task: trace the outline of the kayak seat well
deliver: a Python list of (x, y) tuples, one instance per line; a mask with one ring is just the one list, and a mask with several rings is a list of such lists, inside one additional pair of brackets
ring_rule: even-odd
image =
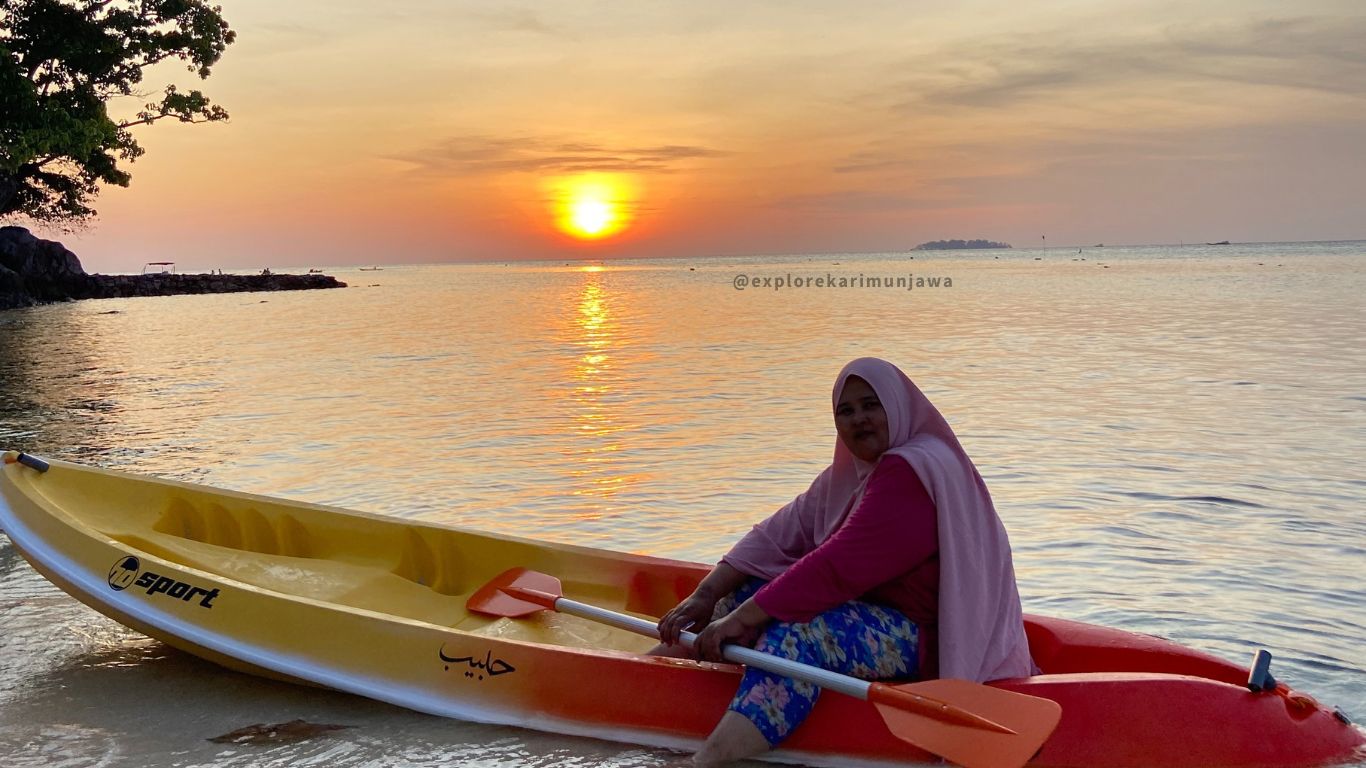
[(564, 575), (565, 588), (579, 598), (607, 606), (660, 615), (694, 588), (707, 569), (689, 564), (668, 564), (649, 572), (608, 562), (563, 562), (559, 556), (523, 542), (490, 542), (481, 536), (394, 519), (379, 520), (320, 515), (305, 507), (243, 500), (169, 494), (135, 516), (110, 516), (98, 526), (105, 535), (147, 555), (244, 585), (294, 597), (397, 616), (477, 634), (572, 647), (603, 648), (639, 653), (654, 645), (649, 639), (574, 617), (548, 613), (533, 620), (512, 621), (468, 613), (465, 604), (470, 594), (495, 574), (518, 562)]
[(202, 513), (185, 498), (172, 498), (151, 530), (178, 537), (230, 548), (266, 554), (279, 554), (300, 557), (312, 557), (308, 531), (289, 514), (279, 515), (273, 524), (260, 510), (251, 507), (233, 512), (215, 502), (210, 502)]
[[(287, 512), (275, 512), (270, 517), (254, 507), (231, 510), (216, 502), (208, 502), (202, 510), (184, 498), (172, 498), (151, 529), (172, 536), (241, 551), (270, 555), (351, 561), (374, 567), (384, 567), (400, 577), (445, 595), (461, 595), (469, 591), (458, 576), (457, 557), (439, 557), (437, 548), (416, 528), (400, 525), (388, 526), (376, 537), (378, 530), (357, 536), (353, 531), (324, 531), (325, 540), (316, 540), (305, 526)], [(355, 543), (354, 551), (345, 551), (345, 543)]]
[(468, 586), (459, 578), (460, 570), (451, 562), (452, 558), (439, 556), (438, 550), (418, 529), (407, 528), (405, 534), (398, 565), (393, 572), (400, 577), (444, 595), (465, 595), (473, 590), (473, 586)]
[(246, 508), (230, 509), (210, 500), (201, 509), (185, 498), (170, 498), (151, 526), (104, 526), (104, 533), (138, 551), (231, 580), (285, 594), (397, 615), (447, 626), (466, 621), (469, 615), (464, 608), (466, 593), (458, 576), (460, 553), (450, 546), (444, 558), (419, 530), (401, 524), (359, 532), (342, 528), (311, 532), (307, 526), (285, 510)]
[(442, 595), (382, 568), (344, 561), (251, 552), (163, 534), (149, 533), (143, 535), (125, 534), (116, 538), (136, 550), (231, 581), (296, 597), (399, 616), (444, 626), (452, 626), (468, 618), (463, 598)]

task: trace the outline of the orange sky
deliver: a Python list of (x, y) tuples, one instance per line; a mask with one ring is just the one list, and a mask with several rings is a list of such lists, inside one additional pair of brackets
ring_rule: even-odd
[[(496, 259), (904, 250), (932, 238), (990, 238), (1025, 247), (1052, 245), (1366, 238), (1366, 7), (1356, 0), (1157, 2), (916, 2), (661, 3), (353, 2), (224, 0), (224, 14), (239, 37), (202, 88), (233, 115), (229, 124), (146, 126), (136, 134), (148, 153), (131, 166), (133, 186), (103, 192), (93, 226), (62, 238), (92, 271), (135, 271), (147, 260), (176, 260), (186, 268), (243, 268)], [(578, 243), (555, 228), (554, 191), (583, 173), (611, 174), (629, 184), (628, 226), (616, 236)], [(191, 86), (189, 74), (165, 67), (146, 81), (151, 91), (170, 79)], [(131, 114), (142, 99), (113, 107)]]

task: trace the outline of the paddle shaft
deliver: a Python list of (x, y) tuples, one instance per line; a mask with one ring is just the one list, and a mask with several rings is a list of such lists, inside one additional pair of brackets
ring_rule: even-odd
[[(722, 654), (728, 661), (758, 668), (784, 676), (800, 680), (862, 700), (870, 698), (868, 692), (872, 683), (796, 662), (729, 643), (722, 647)], [(561, 597), (555, 601), (555, 610), (611, 625), (629, 631), (659, 639), (657, 623)], [(698, 634), (684, 631), (680, 635), (680, 643), (691, 650), (695, 644)]]
[[(917, 694), (904, 688), (862, 680), (729, 643), (721, 648), (723, 657), (730, 661), (806, 682), (862, 700), (891, 705), (919, 712), (944, 721), (1010, 734), (1016, 733), (1009, 728), (943, 701)], [(519, 593), (553, 610), (574, 615), (654, 638), (659, 639), (657, 625), (653, 622), (533, 589), (511, 587), (504, 590), (516, 597)], [(694, 632), (680, 632), (680, 641), (686, 648), (693, 648), (698, 637)]]

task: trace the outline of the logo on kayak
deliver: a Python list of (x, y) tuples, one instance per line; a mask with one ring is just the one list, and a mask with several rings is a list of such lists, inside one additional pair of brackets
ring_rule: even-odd
[(149, 571), (142, 571), (139, 558), (133, 556), (126, 556), (114, 564), (108, 575), (108, 584), (114, 591), (123, 591), (132, 585), (144, 589), (147, 595), (162, 595), (187, 602), (197, 599), (200, 606), (211, 609), (213, 605), (213, 600), (221, 594), (219, 588), (207, 589)]
[(114, 591), (121, 591), (132, 585), (135, 581), (140, 568), (140, 560), (134, 556), (128, 556), (116, 563), (111, 569), (108, 576), (108, 584)]
[(467, 678), (483, 680), (487, 677), (493, 677), (517, 671), (511, 664), (501, 659), (493, 658), (490, 650), (482, 657), (472, 655), (462, 656), (446, 656), (444, 644), (437, 654), (445, 664), (444, 669), (449, 672), (454, 665)]

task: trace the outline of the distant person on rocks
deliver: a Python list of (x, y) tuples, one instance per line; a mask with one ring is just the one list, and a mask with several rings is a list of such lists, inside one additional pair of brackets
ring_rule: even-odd
[[(832, 462), (801, 495), (756, 526), (727, 553), (692, 594), (658, 621), (662, 644), (652, 652), (679, 656), (678, 637), (687, 628), (699, 632), (695, 653), (701, 658), (719, 662), (723, 643), (751, 645), (757, 650), (864, 679), (953, 677), (978, 682), (1033, 674), (1008, 539), (984, 482), (944, 418), (902, 371), (884, 360), (863, 357), (843, 367), (831, 393), (837, 438)], [(694, 759), (695, 766), (713, 766), (761, 754), (786, 738), (808, 715), (820, 691), (815, 686), (750, 667), (724, 716)]]

